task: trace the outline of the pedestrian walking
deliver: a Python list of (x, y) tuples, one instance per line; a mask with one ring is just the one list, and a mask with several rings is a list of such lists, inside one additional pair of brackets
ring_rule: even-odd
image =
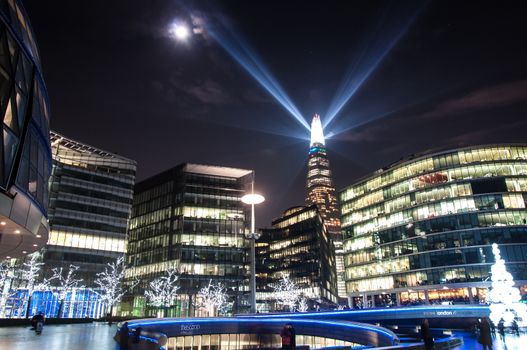
[(424, 343), (425, 347), (426, 350), (429, 350), (434, 349), (434, 340), (430, 330), (429, 323), (428, 319), (424, 319), (421, 324), (421, 330), (420, 328), (421, 336), (421, 337)]
[(518, 324), (516, 320), (513, 320), (512, 323), (511, 328), (513, 332), (516, 336), (519, 336), (519, 328)]
[(501, 318), (498, 324), (498, 332), (502, 341), (505, 341), (505, 331), (504, 320), (505, 319)]
[(483, 350), (492, 350), (492, 340), (490, 326), (488, 320), (484, 317), (477, 325), (478, 330), (479, 328), (479, 333), (478, 342), (483, 345)]

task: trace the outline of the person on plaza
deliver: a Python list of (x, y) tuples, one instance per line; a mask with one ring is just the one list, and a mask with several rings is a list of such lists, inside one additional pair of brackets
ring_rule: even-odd
[(434, 341), (430, 328), (428, 319), (424, 319), (421, 324), (421, 330), (420, 328), (421, 337), (425, 345), (425, 350), (430, 350), (434, 348)]
[(282, 342), (282, 350), (293, 350), (292, 345), (292, 337), (291, 326), (290, 324), (286, 324), (282, 329), (280, 333), (281, 338)]
[(289, 329), (291, 334), (291, 350), (296, 350), (296, 331), (292, 325), (289, 325)]
[(484, 318), (478, 322), (477, 327), (479, 329), (479, 333), (478, 342), (483, 345), (483, 350), (492, 350), (492, 340), (490, 326), (488, 320)]
[(37, 326), (38, 322), (44, 322), (44, 316), (42, 312), (40, 310), (40, 312), (32, 317), (31, 322), (32, 330), (35, 330)]
[(505, 341), (505, 331), (504, 320), (505, 319), (501, 318), (498, 324), (498, 332), (502, 341)]
[(489, 320), (490, 329), (492, 337), (492, 338), (496, 338), (496, 327), (493, 321), (491, 320)]
[(519, 328), (518, 324), (516, 320), (513, 320), (512, 323), (511, 328), (514, 334), (516, 334), (516, 336), (519, 336)]
[(122, 350), (127, 350), (129, 349), (128, 345), (129, 333), (128, 322), (124, 322), (119, 331), (119, 345), (120, 345), (119, 349)]

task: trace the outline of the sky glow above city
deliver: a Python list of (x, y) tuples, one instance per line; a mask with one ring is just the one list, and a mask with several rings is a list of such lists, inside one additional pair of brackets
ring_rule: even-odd
[(527, 120), (527, 49), (524, 44), (527, 28), (519, 4), (480, 2), (478, 6), (456, 1), (354, 1), (350, 2), (280, 1), (210, 1), (188, 2), (155, 0), (149, 3), (134, 0), (113, 3), (97, 0), (85, 3), (59, 1), (48, 4), (35, 0), (27, 0), (25, 5), (36, 35), (51, 104), (51, 129), (86, 143), (138, 161), (138, 181), (184, 162), (189, 162), (254, 169), (256, 173), (256, 190), (267, 198), (257, 209), (258, 221), (265, 227), (286, 208), (303, 203), (305, 196), (306, 161), (309, 148), (311, 117), (320, 113), (337, 191), (365, 175), (411, 154), (433, 149), (497, 142), (523, 142)]

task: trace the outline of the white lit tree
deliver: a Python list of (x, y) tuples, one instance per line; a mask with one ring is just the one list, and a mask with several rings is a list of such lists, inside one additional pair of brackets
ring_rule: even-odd
[(173, 305), (173, 302), (177, 295), (179, 288), (178, 282), (179, 276), (177, 270), (173, 268), (171, 268), (166, 271), (166, 275), (156, 278), (149, 283), (149, 289), (145, 291), (145, 296), (149, 304), (155, 307), (163, 309), (162, 317), (165, 317), (165, 313), (166, 309)]
[(289, 274), (282, 274), (282, 276), (278, 283), (270, 286), (274, 289), (272, 294), (273, 298), (279, 304), (287, 307), (291, 312), (295, 311), (296, 304), (299, 300), (301, 295), (301, 291), (298, 287), (290, 278)]
[(298, 311), (303, 312), (309, 311), (308, 310), (309, 308), (308, 303), (308, 299), (304, 296), (302, 295), (299, 300), (298, 303)]
[(224, 285), (219, 282), (213, 284), (211, 279), (207, 286), (202, 288), (198, 293), (198, 295), (202, 300), (202, 305), (207, 311), (209, 316), (216, 316), (216, 311), (218, 314), (222, 314), (228, 311), (232, 304), (228, 302), (228, 295)]
[(0, 263), (0, 317), (5, 317), (5, 315), (7, 300), (10, 294), (8, 283), (9, 281), (9, 275), (12, 269), (8, 263), (4, 261)]
[(40, 252), (36, 252), (29, 255), (27, 260), (23, 263), (21, 269), (18, 270), (20, 280), (25, 281), (25, 287), (20, 289), (27, 289), (27, 296), (25, 317), (28, 318), (29, 317), (31, 301), (33, 295), (35, 291), (45, 291), (50, 289), (49, 279), (40, 279), (41, 271), (44, 264), (41, 260), (41, 256)]
[(506, 270), (505, 262), (501, 257), (500, 251), (497, 244), (493, 243), (492, 248), (495, 259), (495, 263), (491, 268), (491, 275), (492, 284), (491, 289), (488, 294), (489, 307), (491, 311), (490, 318), (494, 324), (498, 324), (502, 318), (506, 326), (511, 324), (516, 317), (521, 318), (522, 325), (527, 322), (527, 305), (520, 302), (521, 296), (518, 288), (514, 288), (514, 281), (512, 275)]
[(84, 288), (83, 284), (81, 286), (82, 279), (76, 278), (76, 274), (80, 266), (70, 265), (68, 270), (66, 274), (62, 267), (52, 269), (53, 274), (49, 281), (54, 281), (53, 283), (55, 286), (55, 294), (57, 295), (59, 302), (59, 308), (57, 314), (57, 318), (60, 318), (62, 311), (64, 302), (66, 298), (67, 294), (77, 289)]
[(108, 263), (103, 272), (97, 273), (97, 279), (93, 282), (100, 287), (101, 298), (110, 309), (109, 310), (110, 318), (112, 315), (114, 305), (118, 303), (126, 292), (134, 288), (137, 284), (139, 280), (134, 280), (128, 287), (123, 287), (122, 281), (125, 275), (125, 270), (124, 257), (120, 257), (114, 263)]

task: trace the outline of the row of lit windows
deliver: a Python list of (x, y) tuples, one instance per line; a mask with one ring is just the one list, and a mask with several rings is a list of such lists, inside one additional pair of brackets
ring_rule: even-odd
[(158, 222), (150, 225), (128, 230), (129, 238), (129, 242), (144, 239), (166, 233), (170, 232), (170, 228), (171, 222), (169, 219), (164, 221)]
[(296, 215), (280, 221), (274, 223), (273, 226), (277, 228), (284, 228), (312, 218), (316, 216), (318, 212), (314, 209), (312, 210), (305, 211)]
[(157, 222), (167, 220), (170, 216), (171, 212), (171, 208), (167, 207), (159, 210), (136, 217), (132, 218), (130, 221), (129, 229), (131, 230), (141, 226), (150, 225)]
[[(522, 227), (509, 228), (497, 227), (495, 228), (473, 229), (430, 234), (423, 236), (418, 235), (402, 240), (380, 245), (378, 244), (371, 246), (367, 249), (355, 250), (345, 256), (347, 266), (356, 266), (363, 263), (380, 261), (408, 254), (452, 248), (479, 245), (488, 245), (492, 243), (527, 243), (527, 230)], [(353, 243), (357, 244), (360, 240)]]
[[(68, 218), (80, 220), (81, 219), (85, 221), (96, 223), (105, 223), (113, 226), (120, 227), (127, 227), (128, 221), (128, 217), (123, 217), (121, 212), (119, 216), (115, 215), (108, 211), (101, 211), (106, 213), (104, 215), (91, 212), (87, 210), (81, 211), (76, 208), (72, 209), (66, 209), (57, 205), (57, 209), (56, 207), (51, 214), (51, 209), (49, 214), (55, 218)], [(64, 206), (68, 208), (72, 208), (74, 206)]]
[[(369, 206), (400, 195), (416, 190), (430, 187), (449, 182), (501, 176), (508, 176), (523, 175), (527, 174), (527, 164), (521, 163), (497, 163), (495, 164), (487, 164), (468, 166), (451, 169), (447, 171), (431, 173), (417, 176), (389, 186), (356, 199), (345, 199), (347, 192), (342, 192), (340, 197), (344, 212)], [(508, 190), (517, 191), (527, 188), (525, 178), (508, 178), (506, 182)]]
[[(415, 272), (410, 271), (406, 273), (397, 274), (389, 276), (376, 277), (346, 282), (346, 288), (348, 292), (363, 292), (387, 290), (397, 288), (402, 288), (415, 287), (425, 285), (478, 281), (482, 281), (489, 278), (490, 264), (467, 266), (462, 267), (436, 268)], [(512, 271), (515, 265), (507, 265), (508, 271)]]
[(120, 238), (99, 235), (91, 234), (67, 232), (63, 231), (51, 230), (49, 236), (48, 245), (54, 245), (59, 246), (106, 251), (124, 253), (126, 252), (126, 237)]
[[(472, 217), (474, 222), (469, 222), (467, 226), (478, 227), (490, 227), (494, 226), (499, 227), (503, 226), (524, 225), (527, 223), (527, 212), (523, 211), (503, 211), (495, 212), (477, 213)], [(368, 248), (374, 246), (374, 235), (378, 241), (379, 239), (379, 234), (369, 235), (361, 237), (357, 237), (353, 239), (344, 240), (344, 249), (346, 252), (359, 250)], [(457, 219), (453, 216), (455, 227), (443, 226), (443, 230), (453, 230), (463, 228), (460, 219)], [(414, 235), (423, 236), (430, 232), (433, 232), (433, 230), (428, 231), (418, 230), (416, 226)], [(414, 227), (409, 225), (406, 227)]]
[(244, 247), (246, 243), (246, 239), (242, 235), (238, 236), (222, 236), (212, 235), (190, 234), (182, 234), (177, 236), (176, 243), (180, 243), (184, 245), (200, 246), (217, 247)]
[(117, 202), (115, 201), (97, 198), (87, 196), (83, 196), (76, 194), (72, 194), (61, 192), (51, 192), (52, 200), (55, 196), (57, 200), (61, 200), (74, 203), (84, 204), (101, 208), (106, 208), (128, 214), (130, 209), (130, 204), (126, 203)]
[[(414, 221), (436, 217), (473, 211), (477, 210), (500, 209), (521, 209), (525, 208), (524, 200), (522, 195), (510, 194), (499, 195), (500, 202), (496, 201), (497, 196), (468, 197), (431, 204), (423, 205), (419, 207), (405, 210), (392, 214), (384, 216), (374, 216), (375, 213), (365, 215), (359, 212), (344, 216), (343, 226), (360, 223), (350, 228), (353, 232), (354, 236), (358, 236), (403, 224), (410, 223)], [(486, 198), (492, 198), (494, 201), (486, 201)], [(502, 200), (503, 205), (499, 204)]]
[[(525, 208), (524, 197), (520, 194), (504, 194), (502, 195), (494, 195), (460, 198), (455, 200), (443, 201), (427, 205), (424, 205), (417, 208), (417, 216), (414, 208), (412, 216), (415, 220), (419, 220), (432, 217), (446, 215), (461, 212), (490, 209)], [(353, 212), (350, 216), (352, 221), (344, 223), (354, 224), (375, 218), (385, 213), (383, 210), (376, 207), (370, 209)], [(402, 208), (410, 206), (410, 197), (400, 197), (406, 201), (401, 200)]]
[(506, 160), (527, 159), (527, 147), (519, 147), (513, 146), (507, 147), (484, 148), (467, 150), (461, 150), (431, 157), (401, 165), (377, 175), (373, 178), (351, 187), (342, 192), (342, 201), (346, 201), (353, 198), (378, 188), (401, 180), (407, 177), (434, 170), (438, 170), (444, 168), (461, 164), (468, 164), (476, 162), (481, 162), (501, 160)]
[(270, 242), (269, 246), (269, 250), (272, 251), (276, 251), (285, 248), (289, 246), (295, 245), (302, 242), (309, 241), (313, 239), (313, 234), (304, 234), (306, 235), (295, 236), (285, 240), (284, 239), (280, 240), (274, 239)]
[[(203, 218), (223, 220), (229, 219), (232, 220), (244, 220), (245, 218), (243, 209), (231, 209), (211, 208), (199, 207), (185, 206), (182, 210), (183, 216), (187, 217), (196, 218)], [(176, 215), (179, 215), (181, 208), (177, 207), (176, 210), (177, 211)]]
[[(168, 338), (167, 350), (185, 350), (189, 349), (198, 350), (230, 350), (260, 348), (278, 348), (282, 346), (279, 334), (212, 334), (202, 335)], [(319, 349), (329, 347), (345, 347), (350, 348), (355, 346), (356, 344), (349, 342), (327, 338), (303, 335), (300, 334), (295, 337), (297, 346)]]
[(89, 190), (95, 190), (99, 192), (102, 192), (116, 195), (117, 196), (125, 198), (133, 198), (133, 190), (131, 187), (128, 189), (113, 186), (109, 185), (105, 185), (98, 183), (71, 177), (64, 175), (60, 179), (60, 183), (66, 185), (72, 186)]
[[(387, 201), (377, 206), (378, 210), (388, 213), (412, 205), (443, 199), (455, 197), (467, 196), (472, 194), (470, 183), (461, 183), (434, 187), (433, 189), (418, 191), (413, 194), (398, 197), (392, 200)], [(353, 210), (354, 211), (382, 202), (384, 200), (383, 191), (377, 191), (373, 193), (362, 197), (355, 201), (351, 201), (343, 205), (341, 210), (343, 215), (348, 213)]]

